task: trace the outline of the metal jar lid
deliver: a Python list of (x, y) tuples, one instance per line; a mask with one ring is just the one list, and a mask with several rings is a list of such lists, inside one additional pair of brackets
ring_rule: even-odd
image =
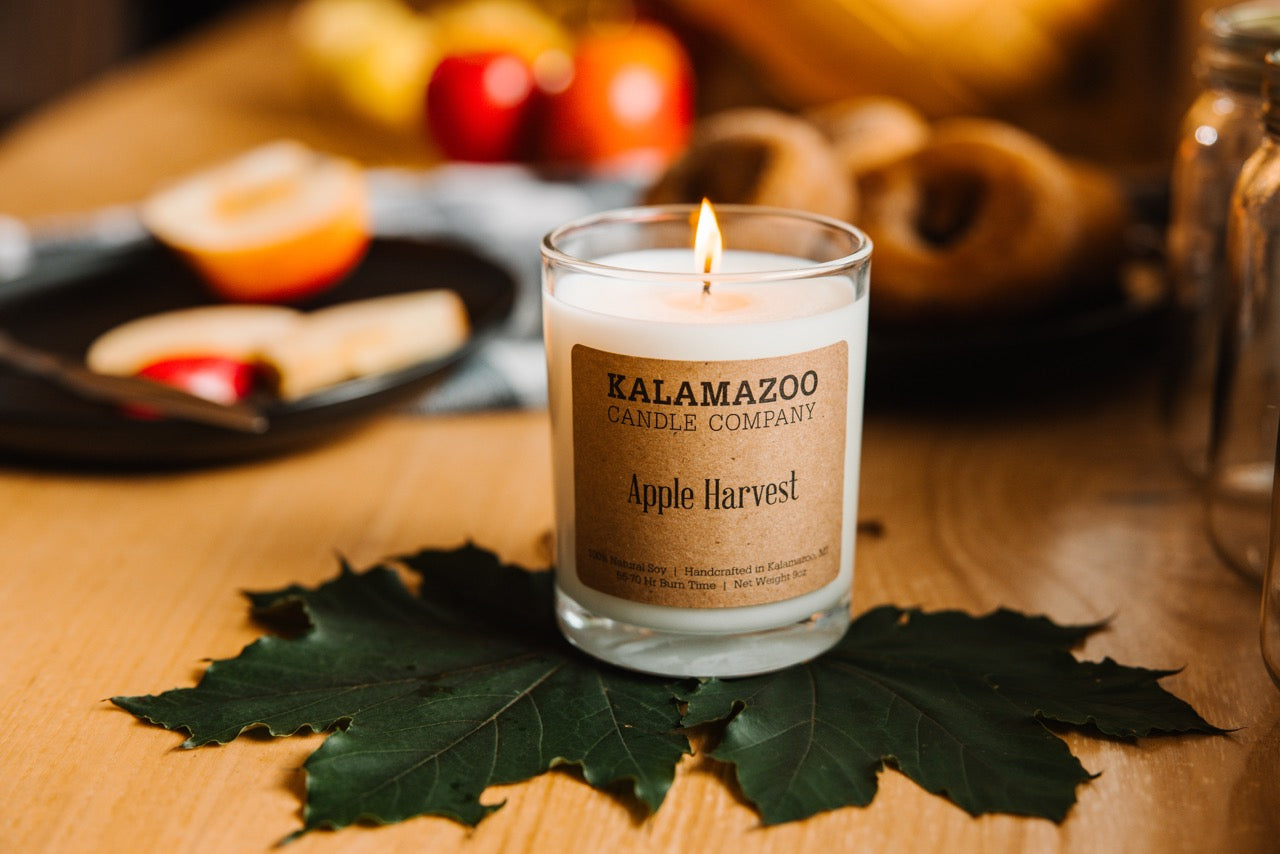
[(1201, 18), (1203, 42), (1197, 56), (1197, 74), (1207, 81), (1256, 94), (1261, 92), (1267, 54), (1280, 48), (1280, 2), (1260, 0), (1251, 1), (1208, 11)]

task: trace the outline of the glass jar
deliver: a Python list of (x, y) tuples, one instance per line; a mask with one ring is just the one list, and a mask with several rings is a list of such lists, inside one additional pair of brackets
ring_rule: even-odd
[(1206, 496), (1210, 539), (1226, 562), (1253, 580), (1261, 580), (1268, 557), (1272, 491), (1280, 410), (1280, 51), (1267, 55), (1262, 141), (1243, 166), (1232, 196), (1227, 235), (1228, 275), (1221, 339), (1221, 360), (1216, 433), (1210, 447)]
[(1280, 496), (1276, 496), (1273, 490), (1270, 557), (1264, 579), (1260, 625), (1260, 639), (1262, 656), (1264, 664), (1274, 683), (1280, 688)]
[[(620, 667), (670, 676), (727, 677), (769, 672), (812, 658), (840, 641), (848, 626), (855, 549), (871, 244), (862, 231), (828, 218), (760, 206), (720, 205), (713, 216), (684, 204), (609, 211), (565, 224), (543, 239), (543, 286), (556, 518), (556, 616), (566, 638), (581, 650)], [(806, 401), (784, 431), (759, 429), (780, 400)], [(773, 392), (755, 397), (744, 378), (761, 377)]]
[(1261, 103), (1264, 57), (1271, 50), (1280, 49), (1280, 5), (1251, 2), (1207, 11), (1200, 21), (1202, 38), (1195, 69), (1202, 90), (1185, 115), (1171, 178), (1171, 203), (1167, 250), (1174, 301), (1174, 318), (1164, 412), (1169, 440), (1177, 458), (1197, 479), (1205, 476), (1215, 387), (1219, 373), (1220, 329), (1223, 321), (1226, 266), (1226, 228), (1231, 194), (1243, 163), (1257, 147), (1262, 137)]

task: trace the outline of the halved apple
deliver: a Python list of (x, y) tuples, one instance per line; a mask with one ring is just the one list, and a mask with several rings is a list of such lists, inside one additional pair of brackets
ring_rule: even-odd
[(175, 250), (195, 268), (218, 295), (233, 302), (295, 302), (334, 285), (362, 259), (370, 240), (367, 189), (361, 169), (350, 161), (313, 151), (294, 141), (279, 141), (256, 149), (157, 192), (142, 207), (143, 222), (158, 239)]

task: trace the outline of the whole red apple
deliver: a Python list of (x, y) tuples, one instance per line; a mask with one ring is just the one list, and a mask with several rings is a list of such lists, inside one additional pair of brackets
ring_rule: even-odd
[(478, 162), (520, 161), (527, 155), (533, 104), (536, 92), (533, 71), (523, 58), (508, 52), (484, 52), (446, 56), (432, 73), (426, 92), (426, 112), (429, 135), (442, 154), (449, 159)]
[(566, 87), (548, 96), (542, 130), (544, 157), (554, 163), (585, 165), (596, 170), (661, 169), (687, 145), (693, 119), (694, 86), (690, 60), (680, 41), (666, 27), (650, 21), (632, 24), (601, 26), (581, 34), (573, 59), (573, 74)]

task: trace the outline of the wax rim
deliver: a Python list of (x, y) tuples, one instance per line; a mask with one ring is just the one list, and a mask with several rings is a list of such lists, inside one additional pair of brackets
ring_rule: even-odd
[[(823, 215), (783, 208), (735, 204), (715, 205), (717, 213), (723, 220), (732, 217), (777, 217), (819, 225), (852, 237), (860, 245), (856, 251), (831, 261), (814, 261), (803, 267), (734, 273), (720, 272), (707, 274), (694, 272), (658, 271), (616, 266), (576, 257), (558, 248), (557, 243), (569, 233), (597, 225), (661, 223), (687, 218), (698, 206), (688, 204), (625, 207), (582, 217), (563, 224), (545, 235), (542, 241), (542, 252), (545, 260), (576, 271), (609, 278), (628, 279), (642, 278), (653, 282), (688, 282), (691, 276), (715, 284), (738, 284), (765, 281), (801, 280), (835, 275), (869, 262), (873, 242), (863, 231), (848, 223)], [(677, 249), (683, 247), (637, 246), (624, 251), (644, 251), (650, 249)], [(763, 251), (749, 247), (726, 247), (726, 251)]]

